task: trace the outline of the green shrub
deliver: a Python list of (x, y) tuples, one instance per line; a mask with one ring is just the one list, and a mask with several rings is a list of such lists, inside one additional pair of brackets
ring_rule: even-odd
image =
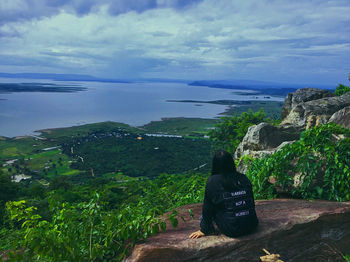
[(348, 254), (347, 253), (344, 257), (345, 261), (350, 262), (350, 255)]
[[(291, 193), (294, 197), (309, 198), (318, 198), (330, 200), (345, 201), (350, 200), (350, 129), (343, 128), (334, 124), (329, 124), (312, 128), (307, 130), (302, 133), (300, 140), (286, 146), (281, 150), (270, 156), (267, 156), (261, 159), (252, 159), (246, 156), (243, 160), (246, 164), (250, 165), (247, 175), (253, 183), (255, 193), (257, 198), (270, 198), (274, 196), (276, 186)], [(294, 181), (291, 174), (300, 174), (299, 179), (302, 182), (297, 186), (293, 186)], [(277, 182), (274, 184), (269, 183), (269, 177), (275, 178)], [(335, 139), (335, 135), (348, 137), (340, 140)]]
[(258, 124), (262, 122), (271, 122), (272, 120), (266, 117), (263, 108), (254, 113), (251, 109), (247, 112), (243, 112), (241, 115), (237, 115), (230, 117), (225, 117), (221, 118), (222, 121), (217, 124), (215, 128), (208, 133), (213, 146), (214, 150), (223, 149), (231, 153), (234, 153), (237, 147), (242, 140), (250, 126)]
[(340, 84), (338, 84), (334, 93), (336, 94), (334, 95), (340, 96), (350, 91), (350, 87)]
[[(166, 229), (166, 221), (168, 220), (172, 226), (177, 227), (178, 219), (183, 217), (179, 216), (175, 208), (186, 204), (203, 201), (206, 176), (194, 173), (185, 175), (162, 175), (152, 180), (126, 182), (118, 185), (128, 192), (129, 198), (116, 209), (109, 210), (108, 203), (102, 201), (99, 193), (94, 193), (89, 202), (75, 203), (61, 203), (54, 192), (50, 194), (49, 199), (52, 216), (50, 220), (44, 220), (37, 212), (36, 207), (28, 206), (26, 200), (7, 202), (7, 209), (15, 227), (19, 225), (20, 229), (16, 231), (18, 239), (13, 243), (12, 250), (21, 250), (17, 253), (11, 252), (12, 258), (16, 261), (108, 261), (112, 260), (120, 261), (137, 242)], [(164, 212), (169, 212), (167, 217), (161, 216)]]

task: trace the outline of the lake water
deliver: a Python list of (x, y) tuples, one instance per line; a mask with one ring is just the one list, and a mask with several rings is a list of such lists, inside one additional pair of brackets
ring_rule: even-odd
[[(199, 106), (195, 103), (167, 102), (167, 100), (199, 100), (203, 101), (220, 100), (257, 100), (255, 95), (240, 95), (234, 90), (191, 86), (181, 83), (110, 83), (88, 82), (58, 82), (47, 80), (19, 79), (10, 79), (0, 78), (0, 83), (28, 83), (32, 82), (51, 83), (66, 85), (79, 85), (87, 87), (86, 91), (71, 93), (49, 93), (45, 92), (0, 94), (0, 136), (12, 137), (33, 134), (35, 130), (59, 127), (65, 127), (105, 121), (112, 121), (125, 123), (134, 126), (139, 126), (166, 117), (184, 117), (215, 118), (227, 108), (223, 105), (203, 104)], [(282, 98), (272, 98), (268, 100), (282, 101)], [(258, 96), (259, 100), (264, 100), (264, 96)]]

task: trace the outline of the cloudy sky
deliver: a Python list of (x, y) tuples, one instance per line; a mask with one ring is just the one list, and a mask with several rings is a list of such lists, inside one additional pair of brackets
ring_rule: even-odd
[(348, 84), (348, 75), (350, 71), (350, 0), (288, 0), (113, 0), (0, 0), (0, 72), (13, 73), (25, 72), (46, 73), (65, 73), (88, 74), (99, 77), (120, 78), (171, 78), (195, 80), (204, 79), (243, 79), (298, 83)]

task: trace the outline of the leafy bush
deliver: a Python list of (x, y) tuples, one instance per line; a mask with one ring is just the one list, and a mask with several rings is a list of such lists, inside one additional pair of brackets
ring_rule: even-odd
[(237, 147), (242, 140), (250, 126), (258, 124), (262, 122), (269, 122), (273, 121), (269, 118), (266, 118), (264, 111), (261, 109), (254, 113), (251, 109), (247, 112), (243, 112), (241, 115), (237, 115), (230, 117), (223, 117), (221, 122), (218, 123), (215, 128), (209, 132), (210, 139), (212, 143), (214, 150), (223, 149), (231, 153), (234, 153)]
[[(326, 125), (312, 128), (305, 131), (301, 134), (300, 140), (286, 146), (281, 150), (270, 156), (267, 156), (261, 159), (252, 159), (248, 157), (242, 160), (250, 166), (247, 174), (253, 183), (255, 193), (257, 198), (270, 198), (274, 196), (276, 186), (290, 192), (296, 197), (309, 198), (318, 198), (330, 200), (345, 201), (350, 200), (350, 130), (331, 123)], [(300, 183), (296, 186), (292, 175), (298, 174)], [(270, 178), (277, 179), (275, 184), (269, 183)], [(336, 135), (338, 137), (344, 136), (346, 138), (340, 139), (336, 139)]]
[(334, 95), (340, 96), (350, 91), (350, 87), (340, 84), (338, 84), (334, 93), (336, 94)]
[(345, 261), (350, 262), (350, 255), (348, 254), (344, 256)]
[[(166, 219), (172, 226), (177, 227), (179, 217), (175, 208), (181, 205), (203, 201), (206, 176), (196, 173), (184, 175), (162, 175), (153, 180), (125, 182), (119, 185), (127, 190), (130, 197), (119, 208), (110, 210), (107, 203), (101, 200), (101, 196), (95, 193), (89, 202), (75, 203), (60, 203), (52, 192), (49, 199), (52, 216), (51, 220), (44, 220), (38, 215), (35, 207), (28, 207), (25, 200), (8, 202), (7, 207), (14, 225), (20, 224), (20, 237), (11, 249), (20, 251), (16, 253), (12, 252), (12, 256), (15, 260), (66, 261), (89, 261), (112, 260), (120, 261), (137, 241), (144, 239), (166, 229)], [(169, 212), (167, 217), (161, 216), (164, 212)]]

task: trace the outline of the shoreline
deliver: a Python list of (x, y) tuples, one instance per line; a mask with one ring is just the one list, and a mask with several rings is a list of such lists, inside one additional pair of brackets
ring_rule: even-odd
[[(146, 122), (140, 121), (141, 125), (138, 123), (132, 124), (126, 124), (124, 119), (122, 117), (121, 122), (105, 119), (94, 119), (99, 122), (89, 122), (77, 120), (75, 124), (74, 121), (68, 121), (67, 125), (65, 125), (63, 120), (63, 125), (55, 126), (55, 122), (53, 122), (54, 127), (45, 127), (41, 128), (35, 129), (35, 124), (33, 125), (24, 126), (24, 128), (10, 129), (8, 133), (0, 134), (4, 139), (18, 139), (38, 136), (39, 137), (43, 135), (43, 133), (49, 133), (59, 129), (79, 127), (81, 126), (98, 124), (111, 122), (112, 123), (127, 125), (131, 128), (142, 128), (154, 122), (165, 121), (165, 119), (194, 119), (217, 120), (224, 116), (229, 116), (235, 113), (239, 113), (244, 110), (248, 111), (248, 107), (252, 104), (253, 111), (257, 108), (256, 104), (269, 103), (281, 99), (280, 97), (266, 96), (258, 98), (248, 97), (249, 96), (256, 96), (255, 91), (250, 89), (248, 90), (240, 90), (246, 92), (244, 95), (246, 100), (235, 100), (231, 99), (219, 100), (185, 100), (169, 99), (165, 102), (188, 103), (190, 103), (197, 107), (203, 106), (207, 104), (218, 105), (222, 106), (215, 113), (215, 115), (211, 115), (203, 114), (198, 117), (175, 116), (169, 117), (165, 116), (159, 117), (159, 116)], [(16, 92), (23, 92), (24, 87), (26, 89), (31, 86), (39, 89), (35, 91), (41, 91), (45, 88), (45, 91), (54, 92), (60, 87), (62, 91), (72, 91), (71, 88), (75, 89), (75, 92), (86, 91), (87, 87), (69, 84), (64, 86), (56, 83), (13, 83), (7, 88), (12, 89), (20, 89)], [(222, 89), (227, 89), (224, 87), (216, 87)], [(62, 86), (67, 88), (66, 90), (62, 89)], [(191, 87), (191, 85), (187, 83), (187, 86)], [(205, 87), (211, 88), (209, 85)], [(33, 91), (35, 90), (25, 90), (28, 91)], [(0, 84), (0, 91), (1, 89), (1, 82)], [(0, 100), (4, 100), (1, 97)]]
[(182, 117), (163, 117), (159, 120), (152, 120), (145, 124), (140, 126), (135, 126), (129, 125), (125, 123), (113, 121), (110, 120), (98, 122), (88, 123), (76, 125), (49, 128), (41, 129), (32, 132), (36, 134), (29, 134), (10, 137), (6, 136), (0, 135), (0, 141), (3, 140), (17, 140), (29, 138), (46, 139), (42, 137), (45, 133), (49, 134), (55, 131), (65, 130), (69, 129), (80, 128), (90, 126), (94, 127), (99, 125), (110, 124), (118, 126), (119, 125), (127, 126), (131, 128), (140, 129), (138, 130), (143, 131), (144, 127), (151, 124), (168, 121), (171, 120), (197, 120), (202, 121), (213, 120), (213, 121), (217, 120), (221, 117), (219, 116), (218, 116), (214, 118), (204, 118)]
[(33, 131), (27, 134), (15, 136), (8, 136), (0, 135), (0, 138), (7, 139), (20, 139), (32, 137), (42, 137), (44, 133), (49, 134), (53, 132), (61, 130), (79, 128), (91, 126), (97, 126), (106, 124), (118, 126), (122, 126), (126, 128), (133, 128), (143, 130), (145, 126), (151, 125), (155, 123), (164, 123), (167, 121), (174, 121), (179, 120), (185, 121), (189, 120), (198, 121), (212, 121), (214, 122), (220, 120), (221, 117), (227, 116), (231, 116), (235, 114), (239, 114), (252, 108), (253, 111), (256, 111), (260, 109), (265, 107), (264, 111), (267, 115), (271, 114), (271, 107), (278, 114), (281, 108), (283, 102), (279, 101), (273, 101), (266, 99), (268, 100), (244, 100), (240, 101), (234, 100), (225, 100), (207, 101), (189, 100), (185, 101), (173, 100), (166, 100), (169, 102), (179, 102), (200, 103), (217, 104), (225, 106), (225, 109), (212, 118), (192, 117), (179, 116), (175, 117), (162, 117), (158, 120), (152, 120), (142, 125), (131, 125), (121, 122), (109, 120), (99, 122), (83, 123), (78, 123), (74, 125), (56, 127), (39, 129)]

